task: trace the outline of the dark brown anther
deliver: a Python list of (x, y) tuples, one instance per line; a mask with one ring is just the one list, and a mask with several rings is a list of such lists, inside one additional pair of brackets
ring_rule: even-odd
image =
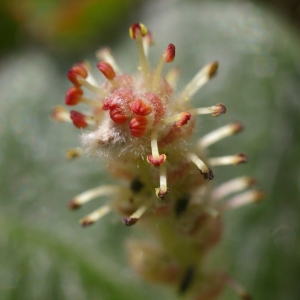
[(247, 155), (243, 153), (240, 153), (237, 155), (239, 159), (237, 163), (238, 164), (242, 163), (246, 163), (248, 160), (248, 159)]
[(85, 220), (81, 222), (81, 226), (84, 227), (90, 226), (91, 225), (95, 223), (95, 221), (87, 220)]
[(208, 169), (208, 172), (204, 172), (199, 169), (201, 175), (203, 175), (204, 179), (208, 181), (212, 180), (214, 177), (214, 175), (211, 169)]
[(218, 66), (218, 62), (214, 62), (210, 67), (209, 73), (208, 74), (209, 78), (211, 78), (216, 75), (218, 68), (219, 64)]
[(135, 224), (139, 219), (139, 218), (124, 217), (122, 220), (125, 225), (127, 226), (131, 226)]
[(76, 210), (80, 208), (82, 206), (76, 202), (77, 201), (72, 200), (68, 202), (68, 208), (72, 210)]

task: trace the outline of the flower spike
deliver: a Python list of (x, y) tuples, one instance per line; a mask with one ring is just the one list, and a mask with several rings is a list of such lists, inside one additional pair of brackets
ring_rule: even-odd
[(247, 161), (246, 155), (242, 153), (226, 156), (208, 157), (206, 149), (215, 143), (240, 131), (243, 127), (240, 122), (231, 123), (207, 133), (194, 144), (192, 135), (203, 122), (197, 125), (197, 121), (205, 115), (216, 117), (226, 113), (227, 109), (224, 104), (219, 103), (206, 107), (193, 107), (191, 100), (198, 90), (217, 74), (218, 62), (213, 62), (203, 67), (178, 94), (176, 90), (179, 77), (179, 69), (172, 69), (163, 77), (164, 64), (174, 62), (176, 49), (174, 44), (169, 43), (160, 57), (156, 66), (152, 67), (148, 59), (149, 48), (153, 43), (152, 35), (142, 23), (134, 23), (129, 30), (129, 35), (137, 44), (139, 67), (135, 74), (122, 73), (109, 48), (102, 48), (96, 54), (98, 59), (97, 68), (103, 74), (100, 84), (93, 75), (87, 62), (75, 64), (67, 74), (72, 85), (67, 92), (64, 100), (67, 107), (84, 103), (87, 113), (74, 110), (69, 111), (63, 107), (55, 107), (51, 116), (56, 121), (73, 123), (77, 128), (84, 129), (80, 133), (81, 148), (75, 148), (67, 150), (66, 157), (71, 160), (85, 153), (103, 161), (112, 176), (122, 180), (122, 185), (101, 185), (81, 193), (73, 198), (68, 205), (70, 209), (75, 210), (97, 198), (110, 198), (109, 202), (104, 204), (80, 220), (82, 226), (87, 227), (112, 211), (120, 215), (125, 226), (142, 225), (152, 234), (149, 241), (128, 241), (129, 260), (132, 266), (141, 276), (150, 281), (169, 285), (187, 299), (216, 299), (225, 285), (232, 286), (243, 299), (248, 299), (249, 295), (239, 284), (212, 265), (208, 265), (205, 259), (206, 254), (218, 244), (222, 236), (222, 214), (231, 209), (262, 200), (264, 193), (254, 189), (249, 189), (254, 183), (254, 179), (245, 176), (236, 178), (214, 188), (214, 174), (210, 168), (215, 166), (234, 165)]

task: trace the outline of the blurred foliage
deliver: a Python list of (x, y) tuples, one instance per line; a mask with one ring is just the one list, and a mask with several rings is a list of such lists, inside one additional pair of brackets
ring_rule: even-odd
[[(300, 43), (298, 35), (280, 18), (248, 2), (240, 1), (185, 1), (166, 0), (145, 2), (134, 18), (143, 21), (153, 33), (156, 43), (149, 56), (154, 64), (169, 41), (176, 45), (177, 53), (173, 65), (181, 68), (182, 78), (179, 89), (206, 63), (217, 59), (221, 65), (218, 76), (202, 90), (196, 104), (204, 107), (222, 101), (228, 108), (228, 113), (216, 119), (205, 116), (199, 120), (197, 136), (232, 121), (241, 120), (245, 125), (245, 131), (212, 147), (210, 155), (214, 156), (245, 152), (249, 155), (249, 164), (236, 167), (215, 168), (215, 184), (246, 173), (257, 178), (259, 184), (268, 194), (266, 201), (256, 205), (250, 205), (228, 213), (225, 217), (224, 241), (220, 246), (221, 266), (250, 290), (255, 300), (298, 300), (300, 293), (299, 281), (300, 275), (300, 205), (299, 201), (300, 121)], [(82, 229), (77, 222), (80, 217), (98, 206), (98, 200), (74, 214), (65, 208), (70, 197), (99, 184), (112, 182), (105, 169), (105, 161), (99, 162), (85, 157), (73, 163), (65, 161), (64, 152), (68, 147), (78, 146), (78, 130), (67, 124), (53, 123), (49, 117), (52, 107), (63, 102), (65, 91), (69, 85), (59, 63), (69, 58), (65, 53), (56, 61), (40, 47), (15, 48), (0, 61), (1, 108), (0, 113), (0, 198), (1, 204), (0, 225), (0, 299), (59, 299), (174, 299), (160, 288), (147, 285), (135, 276), (127, 265), (123, 245), (128, 237), (139, 232), (135, 227), (125, 228), (117, 215), (109, 215), (90, 228)], [(118, 18), (121, 11), (104, 24), (90, 21), (99, 18), (83, 9), (81, 23), (87, 23), (87, 28), (76, 36), (61, 39), (72, 28), (55, 21), (51, 30), (64, 27), (64, 32), (60, 37), (49, 34), (47, 27), (48, 13), (53, 16), (55, 10), (52, 2), (37, 1), (39, 10), (43, 11), (42, 3), (49, 3), (44, 13), (46, 23), (36, 23), (35, 27), (45, 28), (45, 41), (52, 47), (60, 47), (60, 41), (74, 47), (73, 41), (89, 40), (97, 32), (105, 31), (108, 26), (118, 19), (122, 34), (113, 50), (120, 65), (125, 71), (135, 70), (137, 60), (135, 46), (128, 37), (128, 20)], [(17, 29), (15, 21), (8, 17), (1, 20), (8, 26), (4, 33), (8, 40)], [(233, 292), (227, 289), (221, 299), (237, 299)], [(11, 4), (33, 3), (32, 1), (6, 2)], [(94, 1), (85, 1), (86, 5), (96, 5)], [(108, 1), (97, 1), (99, 5)]]
[[(117, 37), (118, 28), (124, 19), (129, 15), (133, 5), (137, 4), (138, 0), (87, 0), (83, 1), (73, 0), (3, 0), (1, 13), (4, 18), (2, 22), (5, 26), (5, 40), (19, 39), (23, 40), (29, 37), (36, 43), (42, 44), (52, 48), (67, 48), (69, 52), (75, 52), (82, 51), (90, 43), (94, 44), (100, 41), (105, 42)], [(19, 33), (19, 37), (14, 34), (17, 26), (21, 29)]]

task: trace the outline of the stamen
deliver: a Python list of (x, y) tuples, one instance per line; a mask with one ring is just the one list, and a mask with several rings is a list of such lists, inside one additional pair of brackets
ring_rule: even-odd
[(213, 166), (230, 165), (237, 165), (241, 163), (246, 163), (248, 159), (246, 155), (242, 153), (241, 153), (234, 155), (230, 156), (226, 156), (211, 158), (208, 159), (209, 163), (209, 165)]
[(227, 108), (222, 104), (220, 103), (213, 106), (204, 108), (195, 108), (188, 111), (192, 114), (190, 115), (199, 115), (208, 114), (212, 114), (213, 117), (216, 117), (222, 114), (225, 114), (227, 110)]
[(245, 289), (245, 288), (241, 286), (238, 282), (233, 279), (226, 274), (224, 274), (223, 277), (224, 282), (233, 289), (242, 300), (251, 300), (252, 298), (249, 294)]
[(103, 186), (97, 187), (86, 191), (74, 197), (68, 204), (69, 208), (72, 209), (77, 209), (81, 207), (84, 204), (94, 199), (95, 198), (102, 196), (109, 196), (119, 191), (121, 186), (117, 186), (105, 185)]
[(214, 177), (212, 170), (208, 168), (200, 158), (196, 155), (192, 153), (188, 153), (188, 157), (190, 161), (194, 163), (198, 168), (200, 172), (204, 177), (205, 180), (209, 181), (213, 179)]
[(77, 111), (72, 110), (70, 113), (70, 118), (72, 121), (75, 127), (80, 128), (84, 128), (88, 126), (88, 122), (86, 121), (92, 121), (92, 117), (85, 116), (85, 115)]
[(116, 76), (116, 74), (112, 66), (108, 63), (104, 61), (97, 63), (97, 67), (102, 73), (110, 82), (113, 86), (115, 88), (117, 88), (119, 86), (114, 80), (114, 79)]
[(144, 36), (142, 40), (143, 40), (143, 45), (145, 53), (145, 56), (148, 57), (149, 47), (153, 45), (154, 45), (153, 37), (151, 33), (149, 32), (147, 32), (145, 36)]
[(203, 149), (207, 148), (211, 145), (227, 137), (239, 132), (243, 129), (243, 125), (239, 122), (234, 122), (236, 123), (231, 123), (215, 130), (202, 137), (197, 144), (197, 148)]
[(170, 43), (167, 48), (162, 55), (158, 64), (156, 68), (154, 73), (152, 87), (155, 90), (153, 91), (157, 91), (159, 87), (159, 83), (161, 75), (162, 70), (165, 62), (168, 63), (172, 62), (174, 60), (175, 56), (175, 47), (174, 45)]
[(68, 149), (66, 152), (66, 157), (68, 160), (72, 160), (81, 156), (83, 152), (83, 150), (79, 148), (70, 148), (72, 149)]
[(148, 155), (147, 157), (147, 161), (153, 165), (157, 167), (164, 163), (166, 159), (166, 155), (164, 154), (159, 155), (157, 140), (157, 132), (154, 128), (151, 133), (151, 143), (152, 155)]
[(146, 35), (147, 33), (147, 29), (144, 25), (140, 23), (136, 23), (131, 26), (129, 30), (130, 36), (132, 39), (136, 40), (140, 59), (141, 68), (144, 75), (144, 76), (148, 76), (149, 74), (149, 68), (147, 59), (145, 54), (142, 37)]
[(88, 76), (88, 70), (85, 64), (83, 63), (79, 63), (75, 65), (69, 70), (69, 71), (67, 75), (69, 80), (76, 86), (80, 86), (81, 85), (81, 81), (79, 80), (83, 80), (87, 78)]
[(161, 121), (163, 124), (176, 123), (177, 126), (180, 127), (186, 124), (190, 120), (191, 116), (192, 115), (188, 112), (184, 112), (177, 114), (166, 118), (161, 120)]
[(166, 168), (166, 164), (163, 164), (159, 166), (160, 185), (160, 187), (155, 189), (156, 193), (156, 196), (161, 199), (163, 199), (170, 190), (167, 187), (167, 177)]
[(104, 98), (107, 94), (107, 92), (103, 90), (103, 89), (98, 86), (95, 85), (88, 81), (83, 78), (79, 78), (78, 81), (80, 84), (81, 85), (83, 86), (95, 94), (102, 96), (104, 96)]
[(96, 52), (96, 56), (100, 61), (102, 60), (110, 64), (113, 68), (117, 74), (121, 74), (120, 68), (118, 66), (109, 48), (105, 47)]
[(204, 85), (215, 75), (218, 68), (218, 62), (214, 62), (214, 63), (206, 65), (206, 66), (202, 68), (186, 86), (182, 92), (180, 98), (185, 100), (187, 101)]
[(229, 195), (230, 194), (241, 191), (251, 186), (255, 183), (255, 180), (252, 178), (244, 176), (245, 177), (239, 177), (226, 182), (222, 184), (218, 187), (213, 190), (212, 191), (212, 196), (213, 200), (218, 200), (223, 198)]
[(246, 204), (259, 202), (265, 198), (265, 193), (261, 191), (256, 190), (253, 190), (245, 192), (233, 197), (227, 201), (224, 205), (224, 209), (231, 209), (236, 208), (242, 206)]
[(165, 79), (170, 86), (174, 89), (178, 88), (177, 87), (177, 83), (179, 78), (180, 73), (179, 75), (179, 70), (178, 68), (174, 68), (169, 71), (168, 72), (165, 77)]
[(70, 120), (70, 115), (69, 111), (64, 108), (65, 107), (60, 106), (56, 106), (53, 110), (51, 116), (55, 121), (62, 122), (72, 122), (71, 118)]
[(80, 224), (84, 227), (91, 225), (104, 216), (109, 213), (111, 209), (109, 205), (103, 205), (98, 209), (94, 211), (90, 214), (86, 216), (79, 221)]
[(101, 105), (97, 102), (91, 99), (83, 97), (83, 92), (81, 88), (74, 86), (69, 89), (66, 94), (65, 101), (66, 105), (72, 106), (76, 105), (80, 102), (87, 104), (91, 106), (97, 106)]
[(126, 217), (122, 219), (123, 223), (127, 226), (129, 226), (133, 225), (138, 221), (139, 221), (142, 216), (146, 211), (148, 207), (149, 206), (142, 205), (144, 206), (139, 207), (130, 217), (126, 218)]

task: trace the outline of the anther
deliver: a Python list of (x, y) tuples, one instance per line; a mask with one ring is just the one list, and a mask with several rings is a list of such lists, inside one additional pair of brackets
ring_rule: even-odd
[(96, 56), (99, 60), (103, 61), (102, 60), (110, 64), (114, 70), (117, 74), (121, 74), (120, 68), (118, 66), (109, 48), (106, 47), (101, 49), (96, 52)]
[(201, 174), (202, 176), (203, 174), (204, 179), (208, 181), (212, 180), (214, 177), (212, 170), (208, 168), (200, 158), (196, 155), (192, 153), (188, 153), (188, 157), (190, 161), (194, 163), (198, 168)]
[(162, 154), (158, 156), (148, 155), (147, 158), (148, 163), (149, 163), (155, 166), (156, 167), (160, 166), (162, 164), (166, 161), (166, 155), (164, 154)]
[(82, 79), (86, 79), (88, 76), (88, 71), (86, 67), (83, 63), (79, 63), (77, 64), (71, 68), (67, 75), (69, 80), (76, 86), (81, 86), (82, 84)]
[(214, 117), (216, 117), (222, 114), (225, 114), (227, 110), (227, 108), (222, 104), (220, 103), (210, 107), (200, 108), (191, 109), (190, 112), (193, 115), (197, 115), (210, 114)]
[(65, 104), (71, 106), (77, 105), (80, 102), (93, 106), (95, 106), (99, 105), (97, 102), (91, 99), (85, 98), (83, 96), (83, 92), (81, 88), (76, 86), (72, 87), (67, 91), (65, 99)]
[(72, 149), (68, 149), (66, 152), (66, 155), (65, 155), (68, 160), (72, 160), (77, 158), (81, 156), (83, 152), (82, 149), (76, 148), (70, 148)]
[(173, 62), (173, 61), (175, 57), (175, 48), (174, 44), (170, 43), (165, 51), (163, 55), (166, 63), (168, 63)]
[(110, 117), (115, 123), (119, 124), (123, 124), (127, 122), (128, 118), (124, 113), (122, 109), (118, 106), (114, 106), (114, 107), (110, 109)]
[(138, 23), (136, 23), (132, 25), (129, 30), (129, 34), (132, 39), (136, 40), (138, 48), (138, 51), (140, 59), (141, 68), (144, 75), (145, 76), (147, 77), (149, 75), (149, 71), (148, 62), (145, 53), (142, 37), (144, 37), (147, 33), (147, 29), (144, 24)]
[(230, 156), (226, 156), (211, 158), (210, 157), (208, 161), (211, 166), (232, 165), (237, 165), (241, 163), (246, 163), (248, 159), (246, 155), (244, 153), (240, 153), (235, 155)]
[(86, 121), (86, 116), (81, 113), (77, 111), (72, 110), (70, 113), (70, 117), (75, 127), (79, 128), (83, 128), (87, 127), (88, 123)]
[(143, 101), (144, 100), (139, 99), (137, 100), (135, 100), (129, 103), (129, 106), (133, 113), (138, 114), (136, 115), (144, 116), (149, 115), (152, 111), (152, 107), (148, 104)]
[(187, 123), (190, 119), (191, 118), (191, 114), (188, 112), (183, 112), (166, 118), (161, 120), (161, 122), (165, 124), (174, 123), (176, 124), (176, 126), (180, 127), (187, 124)]
[(152, 88), (156, 91), (158, 90), (159, 86), (160, 79), (162, 70), (165, 62), (168, 63), (172, 62), (174, 60), (175, 56), (175, 47), (173, 44), (169, 44), (167, 48), (162, 55), (158, 64), (155, 70), (153, 78)]
[(142, 137), (145, 133), (147, 128), (148, 122), (147, 118), (143, 116), (137, 116), (131, 120), (129, 125), (131, 134), (136, 137)]
[(51, 116), (55, 121), (62, 122), (71, 122), (70, 115), (69, 111), (64, 108), (65, 107), (60, 106), (56, 106), (53, 110)]
[(127, 226), (129, 226), (133, 225), (138, 221), (139, 221), (142, 216), (146, 211), (148, 207), (146, 206), (142, 206), (136, 210), (130, 217), (126, 217), (122, 219), (123, 223)]
[(160, 185), (160, 187), (155, 189), (156, 195), (157, 197), (161, 199), (165, 198), (166, 194), (170, 192), (170, 189), (167, 188), (167, 179), (166, 164), (161, 164), (159, 167)]
[(231, 123), (229, 124), (212, 131), (201, 138), (197, 144), (197, 147), (201, 149), (207, 148), (211, 145), (225, 138), (235, 134), (239, 132), (243, 129), (243, 125), (239, 122), (234, 122), (236, 123)]
[(113, 80), (115, 78), (116, 74), (113, 68), (108, 62), (102, 61), (97, 64), (97, 67), (108, 80)]
[(135, 40), (140, 39), (147, 34), (147, 29), (145, 25), (141, 23), (134, 23), (129, 29), (129, 34), (131, 38)]

